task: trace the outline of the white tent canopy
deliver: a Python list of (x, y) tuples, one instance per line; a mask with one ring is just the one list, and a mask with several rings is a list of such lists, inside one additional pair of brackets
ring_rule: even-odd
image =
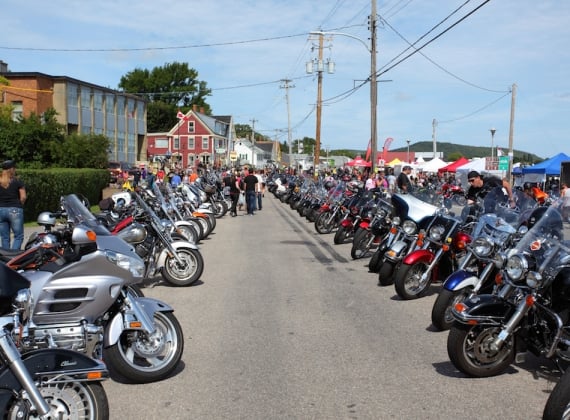
[(504, 171), (489, 171), (485, 170), (486, 158), (476, 158), (463, 165), (458, 167), (456, 170), (456, 177), (461, 183), (461, 185), (468, 185), (467, 178), (468, 172), (474, 170), (478, 172), (483, 175), (487, 174), (496, 176), (501, 177), (504, 175)]
[(424, 172), (433, 172), (437, 173), (439, 169), (447, 165), (448, 164), (439, 158), (437, 157), (429, 161), (419, 164), (419, 169)]

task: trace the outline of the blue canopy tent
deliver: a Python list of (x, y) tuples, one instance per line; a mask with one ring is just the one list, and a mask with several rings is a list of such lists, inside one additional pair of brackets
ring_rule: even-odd
[(570, 156), (563, 153), (559, 153), (553, 157), (544, 161), (531, 166), (525, 167), (522, 170), (524, 182), (545, 182), (547, 176), (560, 176), (561, 167), (561, 163), (565, 161), (570, 161)]

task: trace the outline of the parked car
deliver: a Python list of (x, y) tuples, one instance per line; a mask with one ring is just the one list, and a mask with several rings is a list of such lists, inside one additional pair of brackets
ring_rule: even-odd
[(119, 178), (124, 171), (129, 171), (132, 167), (132, 165), (126, 162), (109, 161), (108, 166), (108, 168), (110, 176), (110, 183), (117, 183)]

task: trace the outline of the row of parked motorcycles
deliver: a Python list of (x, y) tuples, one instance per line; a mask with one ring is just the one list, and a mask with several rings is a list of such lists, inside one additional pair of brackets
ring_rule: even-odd
[(215, 210), (211, 199), (221, 191), (220, 185), (184, 185), (174, 189), (165, 183), (130, 191), (119, 192), (100, 203), (101, 211), (94, 215), (85, 199), (76, 193), (62, 196), (58, 210), (40, 213), (37, 220), (43, 231), (32, 234), (22, 250), (0, 250), (0, 412), (8, 419), (44, 418), (71, 419), (107, 419), (109, 415), (108, 399), (100, 382), (111, 376), (125, 383), (147, 383), (165, 379), (174, 371), (182, 357), (184, 346), (183, 330), (170, 304), (143, 295), (142, 283), (163, 281), (173, 287), (190, 286), (199, 280), (204, 268), (204, 262), (198, 246), (215, 228), (217, 219), (227, 211), (227, 202), (220, 203)]
[(447, 351), (450, 360), (459, 371), (471, 377), (488, 377), (501, 374), (513, 363), (523, 363), (528, 352), (552, 361), (557, 370), (564, 373), (548, 399), (544, 412), (544, 419), (570, 418), (570, 277), (570, 239), (563, 223), (561, 199), (536, 200), (518, 189), (512, 191), (512, 201), (503, 187), (496, 187), (476, 202), (468, 203), (460, 198), (449, 205), (449, 191), (438, 191), (439, 201), (422, 191), (408, 194), (390, 193), (376, 189), (365, 191), (362, 183), (345, 178), (334, 182), (304, 178), (291, 177), (274, 179), (270, 188), (275, 196), (313, 224), (318, 234), (334, 234), (334, 244), (351, 243), (351, 258), (356, 259), (369, 258), (368, 270), (378, 277), (378, 285), (384, 287), (393, 285), (396, 293), (402, 300), (416, 299), (437, 292), (431, 314), (433, 330), (448, 330)]

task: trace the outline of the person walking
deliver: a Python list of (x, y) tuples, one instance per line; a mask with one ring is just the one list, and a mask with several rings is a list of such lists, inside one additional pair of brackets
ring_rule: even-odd
[(570, 189), (566, 183), (562, 183), (560, 191), (562, 199), (563, 199), (562, 208), (562, 212), (563, 220), (570, 223)]
[(256, 207), (256, 185), (258, 181), (257, 177), (253, 174), (253, 169), (250, 168), (246, 170), (246, 175), (243, 180), (245, 192), (246, 207), (248, 215), (254, 215)]
[(233, 218), (237, 216), (237, 209), (236, 209), (241, 192), (238, 178), (235, 173), (231, 173), (226, 177), (224, 179), (224, 185), (229, 187), (229, 194), (232, 202), (230, 210), (230, 214)]
[[(15, 162), (12, 160), (6, 160), (1, 164), (2, 172), (0, 176), (0, 234), (2, 247), (8, 249), (21, 249), (24, 237), (24, 217), (23, 206), (27, 198), (26, 190), (24, 183), (15, 176)], [(11, 232), (14, 236), (14, 240), (11, 246)]]
[(258, 181), (256, 185), (256, 190), (257, 208), (258, 210), (262, 210), (262, 198), (264, 194), (264, 188), (265, 184), (263, 176), (263, 172), (262, 170), (258, 170), (255, 175), (257, 177)]
[(410, 178), (409, 178), (412, 170), (411, 166), (407, 165), (402, 168), (402, 170), (398, 176), (396, 182), (398, 189), (402, 193), (408, 193), (412, 191), (412, 186)]

